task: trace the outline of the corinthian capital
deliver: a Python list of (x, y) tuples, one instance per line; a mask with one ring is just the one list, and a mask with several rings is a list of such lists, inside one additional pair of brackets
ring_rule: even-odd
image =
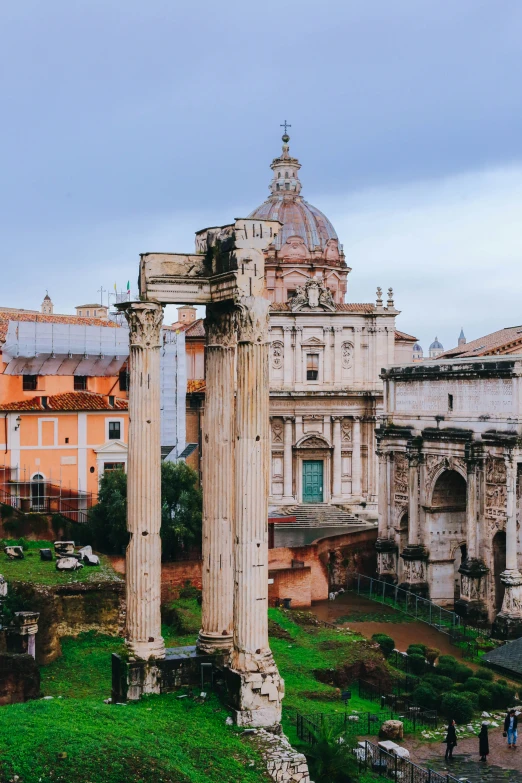
[(145, 348), (155, 348), (160, 347), (161, 341), (161, 328), (163, 320), (163, 305), (153, 302), (132, 302), (124, 308), (124, 313), (129, 326), (130, 334), (130, 345), (134, 347)]
[(241, 297), (237, 302), (236, 319), (237, 336), (238, 342), (248, 342), (262, 344), (266, 343), (268, 339), (269, 310), (270, 304), (269, 300), (259, 297)]
[(209, 304), (206, 308), (205, 326), (206, 336), (206, 345), (211, 346), (234, 347), (237, 341), (235, 329), (235, 322), (236, 312), (234, 308), (217, 304)]

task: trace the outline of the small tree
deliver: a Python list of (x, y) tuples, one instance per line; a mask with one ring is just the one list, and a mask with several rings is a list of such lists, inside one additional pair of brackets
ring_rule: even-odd
[(180, 552), (201, 547), (202, 531), (202, 491), (197, 485), (197, 474), (184, 462), (163, 462), (161, 473), (162, 512), (161, 531), (163, 560), (171, 560)]
[(378, 643), (383, 654), (385, 658), (389, 657), (395, 648), (395, 641), (390, 636), (381, 633), (377, 633), (372, 636), (372, 640)]
[(344, 738), (325, 725), (320, 729), (310, 731), (314, 738), (314, 743), (306, 752), (311, 777), (318, 783), (350, 783), (358, 779), (358, 775), (355, 760), (348, 746), (344, 743)]
[(90, 509), (88, 523), (96, 548), (115, 554), (123, 554), (129, 539), (126, 524), (127, 490), (127, 476), (123, 470), (105, 471), (100, 482), (98, 498), (98, 503)]

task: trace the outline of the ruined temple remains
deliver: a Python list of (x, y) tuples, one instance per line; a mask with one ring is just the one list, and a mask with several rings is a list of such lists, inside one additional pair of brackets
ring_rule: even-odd
[(270, 727), (279, 723), (284, 687), (269, 647), (267, 620), (268, 590), (268, 541), (269, 447), (268, 320), (269, 302), (264, 296), (264, 249), (273, 241), (281, 225), (277, 220), (240, 219), (227, 226), (203, 230), (196, 234), (196, 254), (143, 254), (140, 261), (140, 301), (121, 305), (130, 326), (130, 362), (128, 496), (128, 527), (131, 537), (127, 552), (126, 582), (127, 596), (127, 639), (133, 672), (129, 690), (131, 697), (162, 690), (166, 670), (162, 663), (170, 658), (161, 636), (160, 605), (161, 545), (159, 536), (161, 512), (159, 417), (159, 363), (160, 331), (165, 303), (207, 305), (207, 346), (206, 411), (203, 438), (203, 614), (198, 646), (193, 655), (216, 655), (223, 665), (231, 702), (239, 725)]
[(383, 423), (377, 431), (379, 466), (379, 528), (377, 545), (380, 577), (425, 596), (443, 606), (452, 607), (471, 624), (492, 623), (494, 634), (500, 638), (518, 638), (522, 633), (522, 599), (521, 548), (518, 530), (520, 524), (522, 453), (522, 359), (517, 357), (489, 357), (479, 359), (457, 359), (391, 367), (381, 373), (385, 383)]

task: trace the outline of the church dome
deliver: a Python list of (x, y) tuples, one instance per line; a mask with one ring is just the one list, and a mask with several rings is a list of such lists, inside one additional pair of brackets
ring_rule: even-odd
[(429, 350), (443, 350), (443, 345), (439, 342), (437, 337), (436, 336), (434, 342), (430, 345)]
[(284, 133), (282, 155), (274, 159), (271, 165), (273, 177), (269, 187), (271, 194), (268, 199), (250, 213), (249, 218), (279, 220), (283, 225), (272, 247), (280, 260), (287, 261), (312, 260), (316, 263), (320, 261), (331, 266), (344, 266), (344, 256), (334, 227), (323, 213), (300, 196), (302, 186), (298, 173), (301, 166), (298, 160), (290, 156), (288, 142), (290, 137)]

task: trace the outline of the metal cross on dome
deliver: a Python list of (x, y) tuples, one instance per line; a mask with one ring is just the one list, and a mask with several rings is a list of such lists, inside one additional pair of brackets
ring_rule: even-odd
[(286, 120), (285, 120), (283, 124), (280, 124), (280, 127), (284, 127), (284, 132), (286, 136), (287, 133), (287, 128), (292, 127), (290, 123), (289, 125)]

